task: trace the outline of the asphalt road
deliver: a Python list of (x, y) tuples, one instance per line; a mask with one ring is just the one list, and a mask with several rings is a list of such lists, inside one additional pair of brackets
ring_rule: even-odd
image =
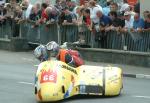
[[(36, 101), (34, 95), (34, 88), (33, 84), (34, 80), (34, 75), (36, 70), (36, 66), (39, 62), (34, 58), (31, 52), (14, 52), (0, 51), (0, 103), (36, 103)], [(150, 103), (150, 79), (144, 79), (128, 78), (124, 78), (123, 83), (124, 81), (124, 87), (121, 95), (117, 97), (110, 98), (106, 98), (102, 97), (103, 98), (95, 97), (77, 97), (65, 100), (66, 101), (62, 101), (62, 103)], [(130, 68), (132, 68), (132, 66), (127, 66)]]

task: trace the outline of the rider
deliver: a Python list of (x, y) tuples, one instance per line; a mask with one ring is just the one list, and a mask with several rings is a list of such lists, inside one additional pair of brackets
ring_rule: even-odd
[(36, 48), (34, 51), (34, 54), (37, 59), (41, 62), (48, 60), (48, 56), (49, 58), (48, 53), (48, 52), (45, 46), (44, 45), (40, 45), (37, 47)]
[[(50, 58), (52, 53), (54, 53), (57, 59), (61, 61), (66, 63), (71, 66), (76, 67), (83, 65), (84, 63), (78, 51), (65, 49), (61, 48), (62, 47), (64, 46), (62, 46), (60, 47), (57, 43), (53, 41), (50, 42), (45, 46), (44, 47), (46, 49), (43, 49), (43, 47), (43, 46), (39, 46), (35, 49), (34, 53), (36, 57), (37, 58), (39, 59), (44, 58), (44, 59), (41, 60), (46, 60), (51, 59)], [(41, 48), (41, 51), (36, 49)], [(45, 59), (45, 57), (49, 57), (46, 59)], [(43, 53), (43, 50), (47, 50), (45, 51), (47, 52), (44, 51)], [(48, 53), (46, 54), (44, 53)], [(40, 54), (42, 55), (39, 55)]]

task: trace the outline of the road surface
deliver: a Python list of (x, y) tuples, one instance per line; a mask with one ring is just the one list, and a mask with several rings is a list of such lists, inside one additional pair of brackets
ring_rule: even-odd
[[(34, 81), (34, 77), (36, 70), (36, 66), (39, 62), (33, 57), (32, 52), (16, 52), (0, 51), (0, 103), (36, 103), (36, 101), (34, 95), (34, 87), (33, 85)], [(124, 87), (121, 95), (117, 97), (110, 98), (86, 97), (77, 97), (69, 99), (61, 102), (64, 103), (150, 103), (150, 79), (144, 79), (130, 78), (126, 77), (123, 79), (124, 85)], [(150, 70), (145, 68), (140, 67), (139, 72), (150, 74)], [(128, 72), (133, 69), (137, 67), (129, 66), (121, 66), (127, 68)], [(87, 64), (94, 65), (98, 65), (98, 64), (90, 62), (86, 62)]]

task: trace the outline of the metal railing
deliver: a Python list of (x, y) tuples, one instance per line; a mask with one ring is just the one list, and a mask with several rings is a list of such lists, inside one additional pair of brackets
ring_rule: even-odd
[(12, 32), (13, 34), (12, 29), (13, 26), (11, 21), (8, 20), (2, 23), (0, 23), (0, 38), (10, 39), (12, 36)]
[[(19, 37), (21, 38), (25, 38), (27, 39), (29, 43), (38, 43), (45, 44), (50, 41), (55, 41), (61, 44), (64, 42), (74, 42), (78, 40), (79, 39), (79, 35), (78, 26), (76, 25), (63, 25), (61, 26), (56, 23), (47, 25), (48, 24), (42, 24), (38, 26), (35, 26), (34, 23), (25, 22), (20, 24), (16, 27), (19, 27), (19, 31), (16, 32), (16, 28), (15, 28), (14, 24), (9, 21), (6, 22), (0, 25), (0, 38), (4, 38), (11, 39), (11, 37), (13, 37), (15, 33), (19, 32)], [(119, 33), (115, 31), (108, 31), (110, 32), (105, 32), (106, 37), (105, 42), (104, 48), (109, 49), (125, 50), (132, 51), (149, 52), (150, 50), (150, 33), (149, 31), (137, 32), (125, 32)], [(86, 44), (90, 45), (93, 47), (92, 45), (95, 45), (95, 41), (94, 36), (95, 36), (85, 25), (83, 29), (82, 35), (84, 35), (85, 40)], [(99, 40), (98, 43), (101, 43)]]

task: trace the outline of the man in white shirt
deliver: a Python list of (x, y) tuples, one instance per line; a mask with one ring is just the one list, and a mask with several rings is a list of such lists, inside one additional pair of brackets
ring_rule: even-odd
[(124, 13), (125, 23), (125, 27), (126, 29), (130, 29), (133, 28), (133, 24), (134, 20), (133, 16), (130, 15), (132, 14), (128, 11)]
[(90, 13), (91, 16), (90, 17), (92, 21), (94, 24), (99, 23), (99, 17), (98, 19), (96, 14), (98, 11), (102, 11), (102, 8), (99, 4), (99, 6), (95, 4), (97, 3), (93, 0), (90, 0), (89, 5), (90, 5), (90, 9), (89, 7), (90, 11), (91, 15)]
[(32, 9), (32, 5), (30, 4), (29, 0), (24, 0), (23, 3), (24, 7), (25, 5), (27, 9), (26, 8), (25, 14), (25, 18), (28, 19)]

